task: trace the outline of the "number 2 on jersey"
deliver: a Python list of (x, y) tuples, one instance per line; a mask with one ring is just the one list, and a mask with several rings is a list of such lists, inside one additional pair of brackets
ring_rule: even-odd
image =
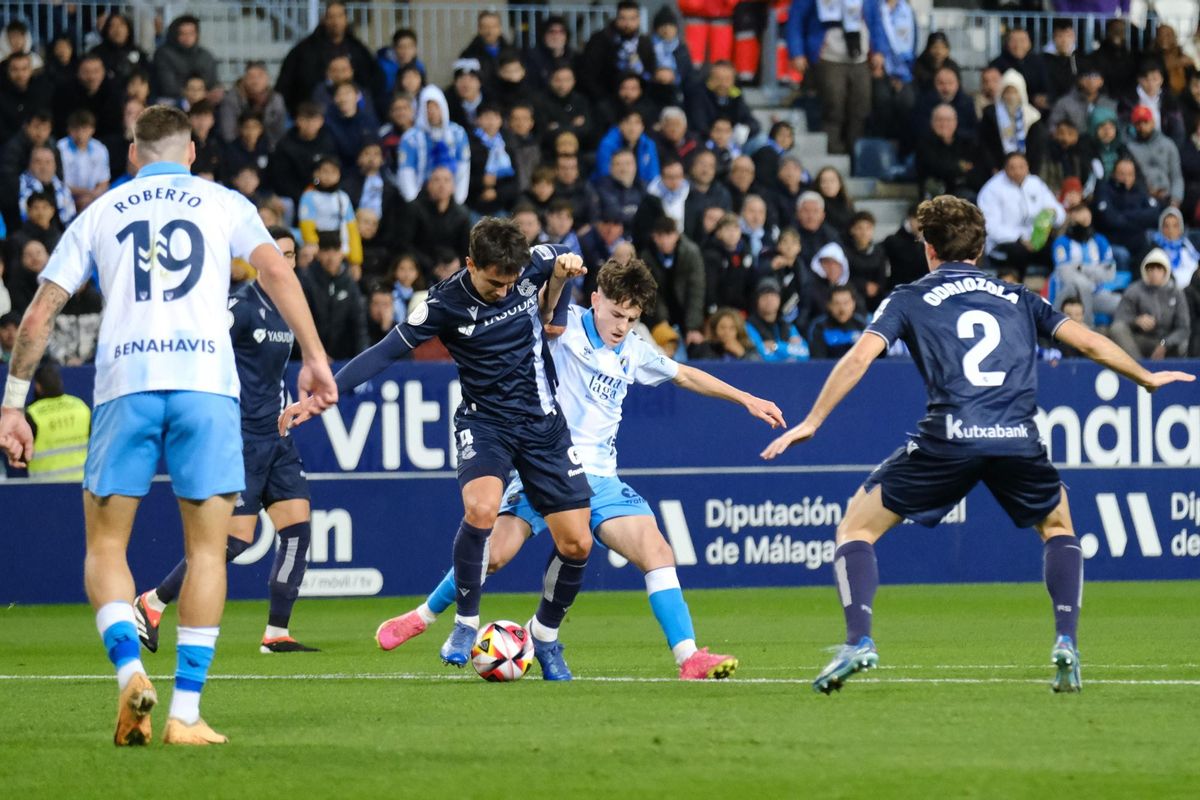
[(976, 339), (976, 327), (982, 328), (982, 339), (964, 354), (962, 363), (964, 374), (972, 385), (982, 387), (994, 387), (1002, 385), (1006, 376), (1006, 371), (981, 371), (980, 365), (995, 349), (1001, 343), (1001, 335), (999, 323), (993, 315), (985, 311), (976, 309), (963, 312), (957, 320), (957, 334), (960, 339)]
[[(156, 264), (169, 272), (188, 271), (179, 286), (162, 290), (163, 301), (168, 302), (182, 298), (195, 286), (200, 277), (204, 260), (204, 241), (199, 227), (189, 220), (177, 219), (166, 223), (152, 238), (149, 220), (135, 220), (116, 234), (119, 243), (132, 236), (134, 249), (134, 289), (136, 303), (151, 300), (151, 273)], [(175, 258), (171, 248), (172, 235), (181, 230), (189, 240), (188, 252), (184, 258)]]

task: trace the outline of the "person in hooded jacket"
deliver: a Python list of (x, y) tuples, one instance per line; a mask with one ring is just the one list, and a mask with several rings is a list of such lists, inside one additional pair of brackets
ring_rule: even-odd
[(576, 55), (570, 39), (570, 32), (565, 18), (559, 15), (551, 15), (541, 20), (538, 26), (538, 42), (524, 53), (524, 62), (528, 69), (528, 76), (531, 83), (542, 90), (549, 87), (551, 76), (560, 65), (569, 65), (574, 59)]
[(457, 204), (465, 203), (469, 194), (471, 174), (471, 148), (469, 136), (463, 128), (450, 120), (449, 108), (444, 93), (437, 86), (426, 86), (419, 95), (416, 125), (401, 137), (399, 152), (398, 185), (405, 200), (411, 201), (415, 199), (434, 170), (439, 167), (446, 167), (454, 176), (454, 199)]
[(1125, 290), (1109, 333), (1110, 338), (1135, 358), (1157, 360), (1172, 356), (1186, 356), (1191, 335), (1191, 323), (1187, 301), (1182, 290), (1171, 280), (1169, 256), (1159, 248), (1154, 248), (1144, 258), (1141, 267), (1142, 279), (1133, 283)]
[(165, 41), (155, 52), (153, 61), (156, 96), (177, 102), (182, 96), (185, 81), (192, 75), (198, 75), (203, 78), (207, 86), (214, 87), (218, 85), (216, 61), (212, 53), (199, 44), (200, 32), (200, 21), (192, 14), (185, 14), (173, 20), (168, 27)]
[(108, 77), (115, 80), (122, 87), (133, 72), (146, 69), (150, 63), (149, 57), (134, 41), (132, 24), (127, 16), (118, 12), (108, 16), (101, 30), (101, 42), (89, 52), (101, 58), (104, 63)]
[(810, 355), (808, 346), (794, 325), (781, 317), (781, 288), (776, 278), (768, 276), (760, 279), (755, 290), (753, 311), (746, 320), (747, 333), (764, 362), (775, 363), (806, 361)]
[(1010, 69), (1002, 74), (999, 101), (984, 110), (979, 129), (980, 155), (985, 158), (989, 168), (994, 171), (1002, 169), (1008, 154), (1014, 152), (1025, 153), (1030, 164), (1040, 165), (1043, 161), (1047, 147), (1048, 135), (1041, 121), (1041, 112), (1030, 104), (1024, 78), (1016, 69)]
[(1085, 323), (1090, 327), (1094, 326), (1096, 313), (1112, 316), (1122, 299), (1118, 293), (1104, 287), (1116, 278), (1116, 262), (1111, 245), (1105, 235), (1095, 232), (1091, 209), (1084, 203), (1069, 210), (1066, 231), (1053, 242), (1052, 253), (1054, 269), (1050, 279), (1050, 299), (1055, 309), (1061, 310), (1068, 299), (1075, 298), (1081, 301)]
[(1172, 277), (1177, 287), (1183, 288), (1189, 285), (1200, 261), (1200, 253), (1187, 235), (1183, 215), (1178, 208), (1166, 207), (1159, 218), (1158, 230), (1153, 237), (1153, 244), (1167, 254)]
[(804, 288), (805, 298), (802, 304), (798, 321), (799, 328), (806, 331), (815, 319), (826, 312), (834, 288), (849, 285), (850, 275), (849, 262), (841, 245), (830, 241), (812, 256), (809, 266), (810, 271)]

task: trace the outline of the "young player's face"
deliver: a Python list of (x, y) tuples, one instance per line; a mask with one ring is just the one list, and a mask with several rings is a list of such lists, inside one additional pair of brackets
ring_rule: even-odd
[(609, 300), (600, 290), (592, 293), (592, 304), (597, 331), (606, 345), (615, 348), (624, 340), (630, 330), (640, 317), (641, 309), (629, 301), (619, 304)]
[(289, 237), (274, 240), (281, 253), (290, 266), (295, 267), (297, 255), (295, 241)]
[(518, 274), (510, 275), (502, 275), (496, 266), (479, 267), (468, 256), (467, 265), (473, 287), (477, 293), (485, 302), (492, 303), (500, 301), (511, 291), (519, 276)]

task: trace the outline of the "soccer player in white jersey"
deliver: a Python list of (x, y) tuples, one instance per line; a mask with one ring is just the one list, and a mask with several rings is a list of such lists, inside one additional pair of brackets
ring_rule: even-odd
[[(571, 305), (561, 337), (552, 340), (551, 351), (558, 378), (557, 399), (567, 421), (575, 451), (593, 491), (590, 523), (595, 539), (630, 561), (644, 573), (650, 605), (679, 667), (681, 679), (717, 679), (729, 677), (739, 664), (736, 658), (697, 647), (690, 613), (682, 594), (671, 547), (661, 533), (648, 503), (617, 476), (615, 442), (627, 389), (632, 383), (654, 386), (670, 381), (682, 388), (742, 405), (754, 416), (775, 427), (785, 425), (781, 412), (774, 403), (752, 396), (700, 370), (673, 361), (630, 330), (644, 308), (652, 306), (657, 285), (645, 264), (636, 258), (625, 265), (611, 260), (600, 269), (590, 311)], [(514, 478), (505, 490), (505, 502), (490, 541), (489, 572), (494, 572), (513, 558), (528, 538), (547, 529), (545, 521), (530, 505), (520, 478)], [(452, 570), (421, 607), (383, 623), (377, 632), (379, 646), (389, 651), (421, 632), (454, 602), (454, 576)]]
[(304, 358), (298, 387), (317, 409), (336, 403), (337, 390), (299, 283), (250, 203), (234, 192), (189, 174), (195, 154), (188, 117), (177, 109), (155, 105), (139, 115), (128, 159), (139, 169), (134, 180), (100, 197), (71, 224), (40, 277), (41, 285), (21, 324), (0, 412), (0, 445), (14, 466), (22, 466), (33, 456), (33, 439), (23, 411), (31, 376), (42, 355), (56, 314), (95, 269), (106, 301), (97, 348), (93, 425), (85, 469), (83, 500), (87, 543), (84, 578), (104, 647), (118, 674), (119, 698), (115, 744), (144, 746), (151, 738), (150, 712), (158, 699), (141, 663), (133, 605), (135, 589), (125, 553), (136, 511), (148, 491), (160, 457), (164, 457), (180, 507), (188, 569), (179, 600), (178, 656), (175, 686), (163, 741), (169, 744), (211, 745), (228, 741), (200, 719), (199, 701), (218, 635), (226, 591), (225, 547), (235, 497), (244, 487), (237, 377), (226, 312), (232, 258), (246, 259), (258, 270), (260, 283), (297, 336)]

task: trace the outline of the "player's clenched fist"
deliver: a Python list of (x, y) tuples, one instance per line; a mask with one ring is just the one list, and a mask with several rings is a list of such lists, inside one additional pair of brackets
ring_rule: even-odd
[(572, 253), (564, 253), (556, 258), (554, 266), (554, 274), (556, 278), (563, 279), (568, 279), (584, 275), (587, 271), (583, 264), (583, 260), (579, 255)]

